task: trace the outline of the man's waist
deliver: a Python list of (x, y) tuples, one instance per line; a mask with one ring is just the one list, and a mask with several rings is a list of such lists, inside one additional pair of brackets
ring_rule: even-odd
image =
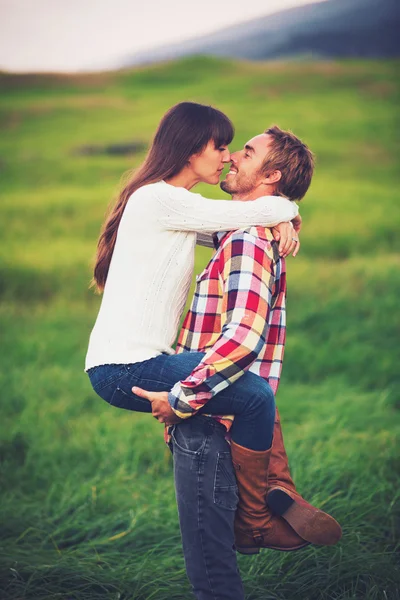
[[(210, 426), (219, 429), (223, 429), (225, 433), (229, 432), (234, 420), (234, 415), (214, 415), (202, 413), (200, 414), (198, 413), (189, 418), (191, 419), (206, 419)], [(167, 444), (170, 442), (172, 429), (173, 429), (174, 425), (165, 425), (164, 432), (164, 438)]]

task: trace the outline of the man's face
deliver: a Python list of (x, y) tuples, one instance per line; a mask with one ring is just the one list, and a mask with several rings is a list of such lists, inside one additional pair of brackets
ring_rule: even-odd
[(221, 189), (232, 195), (237, 194), (247, 194), (251, 192), (260, 185), (265, 176), (260, 171), (261, 167), (269, 152), (269, 146), (271, 142), (271, 136), (264, 133), (254, 137), (246, 143), (242, 150), (231, 154), (231, 167), (226, 177), (220, 184)]

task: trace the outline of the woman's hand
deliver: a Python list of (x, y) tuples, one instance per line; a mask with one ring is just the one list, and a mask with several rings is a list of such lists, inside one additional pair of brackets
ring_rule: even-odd
[(173, 425), (183, 420), (179, 417), (178, 417), (171, 407), (168, 401), (168, 392), (150, 392), (138, 387), (133, 387), (131, 392), (140, 397), (145, 398), (150, 401), (152, 408), (152, 414), (158, 421), (167, 425)]
[(297, 254), (300, 248), (300, 244), (298, 232), (300, 231), (302, 222), (300, 215), (298, 215), (292, 222), (286, 223), (287, 222), (281, 223), (272, 228), (274, 239), (279, 242), (279, 255), (284, 258), (293, 253), (294, 258)]

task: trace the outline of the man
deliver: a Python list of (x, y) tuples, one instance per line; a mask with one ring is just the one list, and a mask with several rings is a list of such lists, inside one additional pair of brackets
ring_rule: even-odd
[[(310, 543), (335, 544), (342, 533), (334, 519), (306, 502), (297, 492), (290, 474), (277, 410), (272, 448), (260, 452), (249, 450), (224, 439), (234, 417), (225, 415), (211, 418), (205, 415), (206, 403), (216, 390), (219, 382), (232, 383), (244, 373), (239, 350), (245, 343), (247, 356), (253, 351), (252, 363), (244, 368), (264, 378), (276, 393), (280, 379), (285, 339), (285, 314), (286, 280), (285, 266), (272, 232), (260, 227), (245, 229), (215, 236), (216, 253), (197, 281), (196, 291), (178, 341), (178, 351), (204, 352), (205, 356), (189, 377), (177, 383), (169, 394), (140, 392), (152, 402), (153, 415), (162, 422), (177, 423), (177, 416), (185, 416), (185, 403), (197, 406), (197, 414), (172, 427), (172, 442), (177, 500), (187, 572), (198, 600), (215, 599), (242, 600), (243, 591), (233, 546), (234, 539), (239, 551), (247, 554), (258, 553), (261, 547), (293, 551)], [(313, 157), (308, 148), (291, 133), (273, 127), (249, 141), (242, 150), (231, 155), (231, 168), (221, 186), (236, 201), (251, 201), (265, 195), (281, 195), (293, 200), (301, 200), (309, 187), (313, 171)], [(264, 315), (258, 315), (260, 282), (268, 282), (268, 305)], [(234, 472), (241, 498), (234, 518), (237, 503)], [(233, 331), (226, 326), (233, 318), (237, 326)], [(216, 383), (207, 385), (211, 372)], [(293, 232), (293, 242), (297, 243), (297, 235)]]

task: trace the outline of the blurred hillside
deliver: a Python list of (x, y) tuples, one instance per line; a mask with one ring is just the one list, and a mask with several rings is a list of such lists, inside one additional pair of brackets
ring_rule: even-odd
[[(278, 400), (292, 471), (300, 492), (317, 505), (333, 514), (343, 526), (344, 538), (335, 548), (310, 547), (297, 553), (264, 552), (253, 558), (239, 558), (248, 600), (397, 600), (400, 581), (396, 558), (399, 547), (399, 360), (400, 222), (398, 144), (395, 135), (398, 118), (398, 62), (248, 63), (197, 57), (141, 69), (86, 76), (0, 75), (0, 172), (2, 192), (0, 228), (0, 301), (2, 418), (0, 425), (0, 597), (9, 600), (101, 600), (190, 600), (190, 593), (184, 570), (174, 495), (171, 458), (162, 440), (162, 427), (152, 417), (115, 410), (93, 394), (83, 368), (88, 339), (101, 299), (88, 290), (95, 247), (104, 213), (123, 173), (140, 163), (162, 114), (173, 104), (186, 99), (213, 104), (231, 116), (237, 131), (232, 151), (273, 123), (292, 130), (316, 152), (317, 169), (310, 191), (300, 206), (304, 222), (300, 256), (288, 260), (288, 340)], [(205, 249), (197, 250), (196, 271), (201, 272), (210, 254)], [(218, 187), (199, 186), (199, 191), (214, 198), (226, 197)]]
[(165, 46), (136, 54), (124, 60), (121, 64), (128, 66), (194, 55), (209, 55), (233, 58), (256, 60), (291, 58), (295, 57), (319, 59), (346, 58), (379, 58), (400, 56), (400, 3), (396, 0), (328, 0), (290, 9), (223, 29), (209, 35)]

